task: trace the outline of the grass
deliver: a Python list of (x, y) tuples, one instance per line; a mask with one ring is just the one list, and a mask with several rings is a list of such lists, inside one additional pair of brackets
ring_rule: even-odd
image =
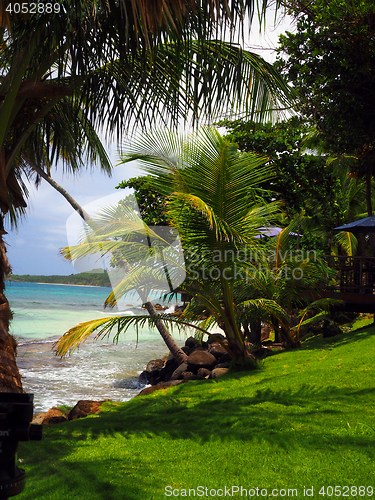
[[(44, 427), (43, 441), (20, 443), (18, 458), (28, 474), (26, 489), (18, 498), (24, 500), (73, 498), (80, 500), (112, 499), (147, 500), (186, 496), (207, 498), (242, 498), (231, 487), (241, 486), (254, 496), (272, 497), (272, 490), (279, 489), (279, 498), (293, 498), (304, 495), (303, 490), (309, 488), (307, 498), (322, 499), (331, 497), (321, 486), (341, 486), (340, 492), (347, 498), (371, 497), (371, 490), (351, 490), (343, 487), (373, 486), (375, 451), (375, 359), (374, 326), (367, 326), (329, 340), (315, 337), (305, 342), (300, 350), (279, 353), (266, 359), (260, 371), (230, 373), (217, 380), (188, 382), (165, 391), (158, 391), (148, 396), (136, 398), (127, 403), (106, 404), (100, 415), (58, 425)], [(258, 492), (249, 490), (258, 487)]]

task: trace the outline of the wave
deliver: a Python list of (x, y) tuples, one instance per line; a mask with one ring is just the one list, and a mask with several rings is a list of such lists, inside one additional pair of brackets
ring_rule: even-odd
[(20, 340), (19, 338), (15, 339), (17, 340), (17, 346), (19, 347), (24, 346), (35, 345), (44, 344), (55, 343), (58, 339), (60, 337), (55, 337), (57, 338), (41, 339), (34, 339), (26, 340), (27, 339)]

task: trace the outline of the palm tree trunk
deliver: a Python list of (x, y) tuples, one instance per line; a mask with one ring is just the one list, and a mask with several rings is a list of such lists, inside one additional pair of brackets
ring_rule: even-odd
[(6, 248), (3, 239), (5, 233), (3, 215), (0, 213), (0, 392), (13, 393), (23, 393), (21, 378), (15, 359), (16, 355), (16, 341), (9, 333), (9, 325), (12, 315), (8, 301), (4, 295), (5, 285), (5, 275), (10, 274), (11, 270), (6, 254)]
[(84, 221), (88, 221), (90, 218), (89, 214), (84, 210), (68, 192), (53, 179), (42, 169), (33, 162), (29, 161), (29, 162), (33, 169), (57, 191), (64, 197), (77, 213), (81, 216)]
[[(91, 219), (90, 215), (86, 212), (72, 196), (45, 172), (35, 164), (32, 164), (33, 169), (65, 198), (72, 207), (82, 218), (86, 222)], [(185, 363), (187, 359), (187, 356), (181, 349), (173, 338), (169, 331), (162, 320), (157, 320), (155, 324), (163, 340), (174, 357), (179, 364)], [(146, 301), (145, 306), (150, 315), (156, 315), (158, 314), (152, 302), (150, 301)]]
[[(176, 360), (180, 365), (187, 361), (187, 356), (185, 352), (179, 347), (171, 335), (169, 331), (162, 320), (157, 320), (155, 324), (160, 334), (171, 353)], [(145, 306), (150, 315), (156, 315), (158, 314), (152, 302), (148, 301), (145, 304)]]

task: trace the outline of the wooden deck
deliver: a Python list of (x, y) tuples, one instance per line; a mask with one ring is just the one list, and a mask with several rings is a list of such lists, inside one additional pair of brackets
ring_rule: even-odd
[(312, 298), (334, 298), (345, 301), (342, 309), (347, 311), (366, 312), (375, 313), (375, 258), (371, 257), (326, 256), (327, 264), (332, 268), (337, 270), (335, 285), (328, 286), (317, 294), (313, 294)]

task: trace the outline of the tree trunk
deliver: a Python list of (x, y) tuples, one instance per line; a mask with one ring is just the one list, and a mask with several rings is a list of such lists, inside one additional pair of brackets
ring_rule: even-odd
[(261, 343), (261, 321), (259, 320), (252, 320), (254, 321), (250, 321), (250, 327), (251, 333), (250, 331), (249, 341), (254, 344), (258, 344), (257, 345)]
[[(177, 344), (169, 332), (162, 320), (156, 320), (156, 326), (160, 334), (171, 353), (176, 360), (180, 365), (187, 361), (187, 356)], [(150, 315), (156, 315), (158, 314), (152, 302), (149, 301), (145, 303), (145, 306)]]
[[(366, 175), (366, 200), (368, 216), (372, 216), (372, 212), (371, 181), (372, 179), (371, 172), (367, 172)], [(369, 235), (370, 243), (371, 257), (375, 257), (375, 242), (374, 233), (370, 233)]]
[(372, 173), (368, 172), (366, 174), (366, 200), (368, 216), (372, 216), (372, 210), (371, 183), (371, 174)]
[(88, 221), (90, 218), (89, 214), (83, 209), (69, 193), (54, 180), (42, 169), (35, 164), (36, 163), (29, 162), (32, 166), (33, 169), (57, 191), (65, 198), (72, 207), (81, 217), (84, 221)]
[(23, 393), (21, 379), (15, 359), (16, 355), (16, 341), (9, 333), (9, 325), (12, 315), (8, 301), (4, 295), (5, 285), (5, 275), (10, 274), (11, 271), (6, 254), (6, 248), (3, 239), (3, 235), (5, 234), (2, 214), (0, 214), (0, 392), (15, 393)]
[[(72, 207), (82, 218), (86, 222), (91, 219), (90, 215), (84, 210), (74, 198), (63, 188), (40, 168), (36, 165), (32, 164), (33, 169), (65, 198)], [(173, 338), (162, 320), (156, 321), (156, 326), (162, 338), (172, 354), (179, 364), (185, 363), (187, 359), (187, 355), (180, 348)], [(152, 302), (150, 301), (146, 301), (145, 306), (150, 315), (156, 315), (158, 314)]]

